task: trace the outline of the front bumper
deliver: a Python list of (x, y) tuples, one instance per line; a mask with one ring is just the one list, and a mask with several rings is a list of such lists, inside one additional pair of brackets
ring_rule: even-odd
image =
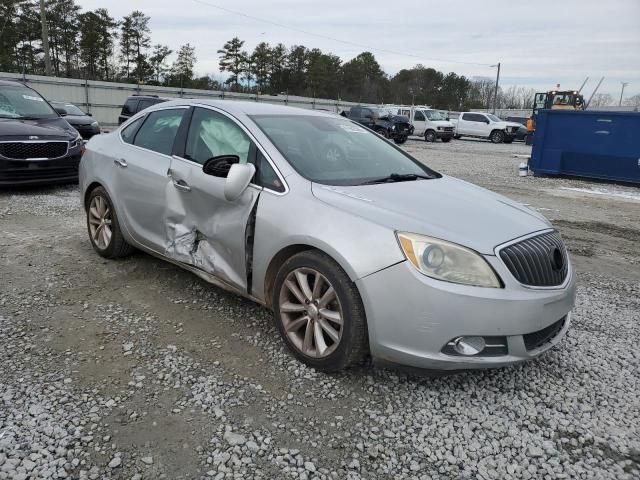
[(81, 157), (80, 150), (76, 149), (77, 151), (57, 159), (47, 160), (12, 160), (0, 158), (0, 186), (12, 186), (46, 184), (58, 183), (77, 182), (78, 178), (78, 168)]
[[(498, 367), (534, 358), (558, 343), (569, 327), (571, 310), (575, 299), (575, 277), (570, 267), (566, 284), (560, 289), (540, 289), (528, 288), (518, 284), (503, 264), (495, 257), (487, 256), (486, 258), (503, 280), (506, 288), (491, 288), (471, 287), (434, 280), (418, 272), (406, 261), (360, 279), (356, 282), (362, 297), (367, 317), (371, 354), (376, 360), (420, 368), (443, 370)], [(507, 351), (499, 355), (460, 356), (443, 353), (448, 343), (459, 336), (502, 337), (506, 339)], [(526, 334), (543, 331), (564, 318), (564, 324), (542, 343), (528, 350), (524, 338), (532, 338)]]
[(448, 131), (438, 130), (437, 132), (436, 130), (437, 138), (441, 139), (444, 138), (453, 138), (454, 134), (454, 131), (452, 130)]

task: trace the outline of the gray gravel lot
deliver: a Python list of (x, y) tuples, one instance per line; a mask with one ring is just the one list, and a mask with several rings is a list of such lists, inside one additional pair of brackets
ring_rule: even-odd
[(552, 219), (566, 240), (580, 278), (573, 326), (560, 346), (534, 362), (501, 369), (444, 375), (367, 367), (335, 375), (322, 374), (300, 364), (284, 350), (267, 310), (209, 285), (185, 271), (141, 253), (123, 261), (104, 261), (90, 248), (76, 186), (2, 191), (0, 200), (0, 479), (55, 478), (127, 479), (230, 478), (298, 479), (563, 478), (623, 479), (640, 478), (639, 322), (640, 318), (640, 190), (636, 188), (553, 178), (517, 177), (518, 155), (531, 151), (523, 144), (499, 145), (463, 139), (446, 144), (410, 140), (404, 148), (439, 171), (468, 180), (527, 203)]

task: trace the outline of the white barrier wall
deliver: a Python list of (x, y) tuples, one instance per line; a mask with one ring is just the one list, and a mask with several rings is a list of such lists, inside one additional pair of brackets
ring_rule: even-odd
[(0, 80), (10, 80), (23, 82), (37, 91), (48, 100), (73, 103), (92, 115), (102, 126), (108, 129), (117, 125), (118, 116), (126, 100), (130, 95), (137, 94), (157, 95), (163, 97), (188, 98), (204, 98), (234, 100), (249, 100), (259, 102), (288, 105), (303, 108), (328, 110), (337, 113), (358, 103), (305, 97), (282, 95), (259, 95), (209, 90), (187, 89), (86, 80), (30, 75), (22, 75), (15, 73), (0, 72)]

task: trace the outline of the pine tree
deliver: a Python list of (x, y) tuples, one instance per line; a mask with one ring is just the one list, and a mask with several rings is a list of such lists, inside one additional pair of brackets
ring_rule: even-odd
[(233, 86), (235, 90), (239, 90), (239, 82), (240, 76), (244, 70), (242, 65), (246, 63), (243, 54), (242, 48), (245, 43), (237, 37), (235, 37), (225, 43), (222, 49), (218, 50), (218, 53), (220, 57), (219, 64), (220, 71), (227, 71), (231, 74), (225, 83)]

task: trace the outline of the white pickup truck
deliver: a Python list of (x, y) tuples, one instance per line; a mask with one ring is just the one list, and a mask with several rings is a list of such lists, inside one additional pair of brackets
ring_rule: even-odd
[(492, 114), (477, 112), (465, 112), (460, 114), (458, 119), (451, 120), (455, 127), (455, 138), (466, 137), (472, 137), (489, 139), (492, 143), (512, 143), (516, 136), (521, 124), (514, 122), (510, 122), (504, 121)]

